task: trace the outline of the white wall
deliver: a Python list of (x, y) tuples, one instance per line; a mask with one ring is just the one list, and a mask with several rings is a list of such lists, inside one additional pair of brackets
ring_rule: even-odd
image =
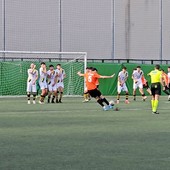
[[(88, 58), (112, 58), (113, 42), (113, 4), (114, 0), (61, 0), (62, 11), (61, 20), (62, 30), (60, 30), (60, 12), (59, 0), (5, 0), (6, 4), (6, 36), (6, 50), (20, 50), (43, 51), (59, 51), (61, 45), (63, 51), (83, 51), (88, 52)], [(160, 28), (160, 0), (115, 0), (115, 45), (114, 58), (118, 59), (122, 58), (145, 59), (160, 59), (160, 49), (161, 45)], [(170, 0), (162, 0), (163, 4), (163, 37), (162, 41), (163, 59), (170, 59), (170, 9)], [(0, 14), (0, 50), (3, 46), (3, 18)], [(2, 0), (0, 3), (0, 9), (2, 14)], [(60, 31), (62, 31), (61, 33), (61, 42), (60, 39)]]

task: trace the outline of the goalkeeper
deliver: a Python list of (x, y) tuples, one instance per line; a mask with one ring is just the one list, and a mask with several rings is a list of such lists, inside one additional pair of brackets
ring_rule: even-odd
[[(94, 71), (91, 70), (93, 69), (89, 69), (89, 70), (88, 74), (87, 72), (84, 74), (83, 74), (80, 72), (76, 73), (80, 76), (83, 77), (85, 77), (86, 81), (86, 85), (88, 92), (92, 98), (93, 96), (97, 101), (103, 108), (104, 111), (106, 111), (112, 108), (114, 107), (110, 105), (109, 104), (109, 103), (106, 98), (102, 96), (101, 92), (97, 89), (97, 87), (96, 83), (97, 79), (101, 78), (105, 79), (103, 78), (113, 78), (114, 76), (114, 74), (110, 76), (104, 76), (100, 75)], [(106, 103), (106, 107), (104, 104), (102, 103)]]

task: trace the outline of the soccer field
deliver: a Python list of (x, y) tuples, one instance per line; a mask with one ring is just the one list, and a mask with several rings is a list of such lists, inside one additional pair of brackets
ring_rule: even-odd
[[(64, 98), (62, 104), (28, 105), (26, 98), (0, 98), (0, 170), (170, 170), (170, 104), (165, 97), (161, 97), (159, 108), (160, 115), (152, 115), (150, 107), (150, 96), (146, 102), (142, 102), (140, 97), (135, 102), (130, 98), (131, 103), (127, 105), (122, 102), (118, 105), (121, 111), (103, 111), (93, 100), (88, 103), (82, 103), (82, 98)], [(113, 99), (109, 96), (109, 100)]]

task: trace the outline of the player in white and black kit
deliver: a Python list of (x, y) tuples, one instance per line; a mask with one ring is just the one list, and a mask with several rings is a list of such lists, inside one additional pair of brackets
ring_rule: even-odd
[[(57, 92), (56, 99), (56, 103), (62, 103), (61, 99), (62, 101), (62, 99), (64, 87), (64, 79), (66, 76), (65, 70), (61, 67), (61, 64), (57, 64), (56, 75), (57, 73)], [(59, 94), (59, 99), (58, 97)]]
[[(54, 67), (55, 66), (51, 65), (50, 64), (49, 69), (47, 72), (48, 84), (48, 103), (51, 103), (49, 102), (54, 103), (55, 103), (54, 100), (56, 96), (57, 90), (57, 83), (56, 85), (57, 81), (56, 83), (57, 79), (57, 78), (56, 74), (57, 76), (55, 69), (54, 71)], [(53, 94), (52, 100), (50, 102), (51, 96)]]
[(129, 104), (128, 95), (129, 95), (128, 90), (126, 84), (127, 78), (128, 80), (128, 74), (127, 69), (128, 68), (124, 67), (123, 66), (122, 71), (119, 72), (118, 77), (117, 92), (118, 93), (117, 98), (117, 103), (119, 103), (121, 91), (125, 91), (126, 93), (126, 98), (125, 103), (128, 104)]
[(30, 70), (29, 68), (27, 72), (28, 73), (27, 86), (27, 90), (28, 104), (32, 103), (30, 101), (30, 97), (32, 93), (33, 96), (33, 104), (36, 104), (35, 100), (36, 98), (37, 89), (36, 88), (36, 82), (38, 78), (38, 71), (34, 68), (36, 68), (36, 66), (33, 62), (30, 66)]
[(47, 75), (46, 64), (43, 62), (41, 62), (41, 66), (39, 70), (40, 77), (39, 80), (39, 84), (42, 92), (41, 93), (40, 99), (39, 102), (40, 104), (44, 104), (44, 100), (46, 95), (47, 95)]
[(142, 96), (143, 101), (145, 101), (145, 100), (147, 97), (145, 95), (143, 88), (142, 78), (144, 74), (143, 71), (142, 71), (140, 66), (137, 66), (136, 70), (135, 68), (132, 74), (133, 84), (133, 92), (134, 100), (136, 100), (136, 89), (139, 88), (139, 90)]
[[(170, 91), (170, 65), (168, 68), (168, 79), (169, 89), (169, 93)], [(170, 96), (169, 94), (168, 99), (170, 102)]]

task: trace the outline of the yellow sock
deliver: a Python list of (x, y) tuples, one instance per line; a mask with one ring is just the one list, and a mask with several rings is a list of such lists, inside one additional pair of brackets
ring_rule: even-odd
[(85, 100), (88, 99), (88, 94), (86, 93), (84, 93), (84, 98)]
[(154, 108), (155, 100), (151, 100), (151, 103), (152, 111), (154, 111)]
[(156, 112), (158, 107), (159, 101), (157, 100), (155, 100), (154, 105), (154, 107), (153, 111)]
[(120, 98), (120, 94), (117, 95), (117, 100), (121, 99)]

